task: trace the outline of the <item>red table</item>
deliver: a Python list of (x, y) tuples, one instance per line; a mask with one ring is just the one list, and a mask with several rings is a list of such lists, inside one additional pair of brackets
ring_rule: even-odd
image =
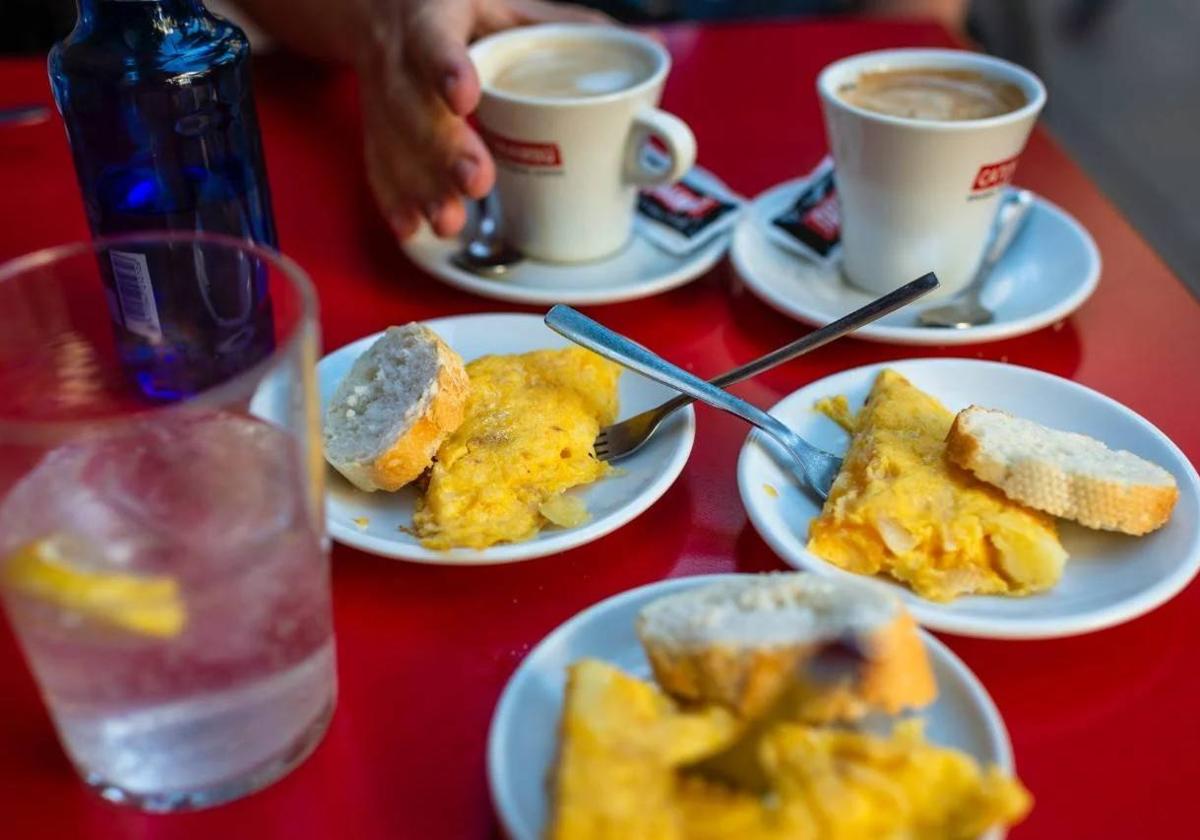
[[(613, 535), (567, 554), (510, 566), (456, 569), (415, 566), (335, 547), (332, 567), (342, 695), (331, 730), (313, 757), (277, 785), (240, 802), (195, 815), (149, 816), (110, 806), (83, 789), (69, 768), (7, 626), (0, 636), (0, 835), (14, 837), (230, 838), (234, 837), (471, 838), (496, 834), (484, 773), (484, 744), (491, 711), (504, 682), (530, 647), (560, 622), (603, 597), (664, 577), (783, 567), (747, 522), (735, 485), (735, 458), (747, 429), (733, 418), (699, 408), (697, 445), (682, 478), (648, 513)], [(1200, 674), (1193, 645), (1200, 634), (1200, 586), (1193, 585), (1162, 609), (1122, 627), (1064, 641), (1016, 642), (946, 639), (986, 684), (1007, 719), (1021, 776), (1037, 797), (1036, 808), (1014, 838), (1187, 837), (1200, 773)], [(968, 356), (1028, 365), (1077, 380), (1116, 398), (1154, 422), (1194, 460), (1200, 457), (1200, 309), (1181, 284), (1053, 141), (1039, 131), (1022, 159), (1018, 180), (1069, 210), (1094, 234), (1105, 261), (1101, 284), (1093, 299), (1067, 321), (1024, 338), (960, 349), (918, 349), (845, 340), (736, 389), (762, 406), (818, 377), (853, 366), (916, 355)], [(320, 291), (325, 342), (330, 349), (394, 323), (456, 313), (514, 308), (444, 288), (406, 262), (374, 210), (363, 180), (353, 82), (345, 76), (279, 58), (258, 65), (257, 90), (282, 245), (311, 273)], [(674, 28), (666, 36), (676, 62), (665, 104), (695, 127), (702, 162), (748, 195), (807, 170), (822, 155), (825, 143), (812, 82), (819, 67), (840, 56), (885, 46), (947, 46), (951, 39), (934, 25), (843, 23)], [(704, 375), (713, 375), (797, 337), (805, 329), (757, 302), (724, 264), (690, 285), (657, 298), (596, 309), (600, 319)], [(86, 234), (62, 128), (54, 123), (0, 133), (0, 258)], [(0, 106), (48, 98), (42, 62), (0, 62)]]

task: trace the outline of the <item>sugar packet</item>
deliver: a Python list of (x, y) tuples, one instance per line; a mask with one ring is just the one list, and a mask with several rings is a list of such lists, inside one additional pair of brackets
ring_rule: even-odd
[(826, 156), (804, 179), (798, 194), (785, 210), (763, 220), (763, 228), (770, 240), (784, 249), (826, 266), (836, 260), (840, 246), (840, 218), (832, 157)]
[[(697, 250), (731, 230), (736, 223), (746, 202), (709, 171), (697, 166), (693, 168), (678, 182), (639, 191), (635, 224), (638, 232), (655, 245), (675, 255), (682, 256)], [(658, 154), (654, 149), (648, 149), (646, 155)]]

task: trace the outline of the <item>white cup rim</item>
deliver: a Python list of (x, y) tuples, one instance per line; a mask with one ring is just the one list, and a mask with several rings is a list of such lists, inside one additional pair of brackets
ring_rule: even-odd
[[(638, 32), (606, 24), (558, 23), (519, 27), (484, 37), (470, 46), (469, 54), (476, 67), (483, 94), (498, 101), (515, 104), (562, 108), (601, 105), (637, 96), (663, 83), (671, 67), (670, 54), (660, 43)], [(480, 70), (480, 64), (495, 50), (524, 41), (564, 37), (580, 40), (616, 42), (639, 47), (654, 61), (654, 70), (648, 77), (632, 86), (607, 93), (582, 97), (551, 97), (520, 94), (498, 90), (489, 84)]]
[[(817, 78), (818, 92), (825, 104), (851, 112), (862, 118), (901, 127), (948, 132), (979, 130), (1019, 121), (1036, 116), (1045, 105), (1046, 91), (1044, 84), (1035, 74), (1021, 66), (1003, 59), (967, 50), (924, 48), (898, 48), (859, 53), (833, 62), (822, 69)], [(986, 118), (966, 120), (936, 120), (894, 116), (866, 109), (848, 102), (836, 94), (839, 87), (868, 69), (882, 69), (908, 66), (943, 67), (947, 69), (971, 69), (986, 73), (990, 71), (1021, 88), (1027, 99), (1026, 104), (1014, 111)]]

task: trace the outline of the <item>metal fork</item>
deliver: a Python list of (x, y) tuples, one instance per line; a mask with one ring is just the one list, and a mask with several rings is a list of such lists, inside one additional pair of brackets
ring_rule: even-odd
[(795, 434), (777, 419), (724, 390), (697, 377), (661, 358), (645, 347), (605, 327), (572, 308), (560, 304), (551, 308), (544, 319), (547, 326), (571, 340), (630, 369), (701, 401), (739, 417), (755, 426), (776, 440), (791, 458), (792, 473), (822, 499), (826, 498), (841, 465), (841, 459), (814, 447)]
[[(824, 345), (909, 303), (938, 286), (938, 280), (932, 272), (914, 280), (825, 326), (759, 358), (709, 380), (711, 384), (723, 388), (794, 359)], [(628, 456), (641, 447), (669, 415), (694, 401), (689, 396), (679, 395), (653, 408), (602, 429), (595, 440), (595, 454), (601, 461), (613, 461)]]

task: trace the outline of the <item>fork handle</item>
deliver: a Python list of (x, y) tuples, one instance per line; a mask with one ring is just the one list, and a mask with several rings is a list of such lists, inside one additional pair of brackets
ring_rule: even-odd
[[(836, 320), (750, 362), (732, 369), (708, 381), (712, 384), (723, 388), (784, 364), (827, 344), (910, 303), (938, 286), (939, 282), (935, 274), (930, 272), (907, 283)], [(689, 396), (679, 395), (663, 403), (655, 412), (662, 417), (692, 402)]]
[(663, 359), (645, 347), (609, 329), (570, 307), (560, 304), (552, 307), (544, 318), (546, 325), (570, 340), (645, 376), (681, 392), (692, 398), (732, 414), (762, 429), (790, 450), (807, 447), (780, 421), (741, 399)]

